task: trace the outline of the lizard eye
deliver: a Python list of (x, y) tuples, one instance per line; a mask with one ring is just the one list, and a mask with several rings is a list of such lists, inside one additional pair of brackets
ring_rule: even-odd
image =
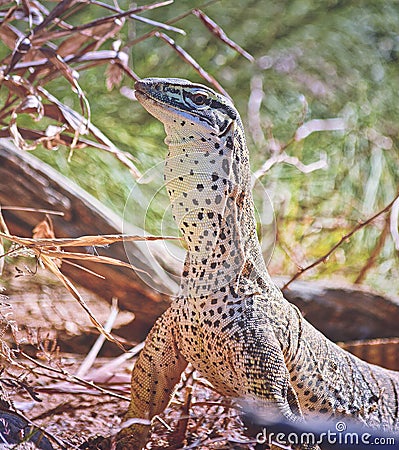
[(205, 104), (207, 98), (206, 94), (201, 93), (197, 93), (192, 96), (192, 100), (195, 104), (199, 106)]

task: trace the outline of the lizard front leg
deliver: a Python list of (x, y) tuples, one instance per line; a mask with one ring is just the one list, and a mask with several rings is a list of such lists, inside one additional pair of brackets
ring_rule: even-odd
[[(245, 330), (245, 336), (241, 341), (244, 345), (241, 351), (234, 351), (235, 355), (242, 355), (239, 359), (243, 363), (238, 377), (245, 380), (241, 385), (245, 387), (242, 395), (245, 405), (248, 400), (253, 409), (265, 418), (269, 417), (271, 422), (285, 420), (294, 423), (305, 421), (297, 394), (292, 385), (282, 349), (272, 330), (266, 324), (261, 333), (251, 333), (251, 324)], [(304, 442), (294, 448), (305, 450), (316, 450), (320, 448), (316, 445)], [(280, 448), (272, 445), (273, 449)]]
[(138, 450), (142, 448), (148, 439), (151, 424), (134, 423), (134, 419), (142, 419), (150, 421), (154, 416), (162, 412), (168, 404), (182, 373), (187, 366), (187, 362), (179, 352), (174, 334), (176, 330), (175, 321), (170, 308), (157, 320), (146, 340), (145, 345), (133, 369), (131, 383), (131, 401), (125, 419), (127, 424), (131, 421), (132, 423), (121, 430), (116, 437), (116, 450)]

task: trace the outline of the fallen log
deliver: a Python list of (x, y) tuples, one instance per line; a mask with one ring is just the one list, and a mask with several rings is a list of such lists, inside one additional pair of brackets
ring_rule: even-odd
[(392, 338), (388, 339), (377, 339), (357, 341), (353, 341), (338, 343), (341, 347), (362, 359), (371, 363), (385, 367), (391, 370), (399, 371), (399, 338)]
[[(76, 237), (85, 235), (130, 233), (144, 236), (144, 231), (133, 226), (122, 222), (120, 217), (82, 189), (58, 172), (29, 153), (18, 149), (7, 140), (0, 139), (0, 206), (16, 206), (61, 211), (65, 216), (52, 216), (56, 237)], [(132, 269), (102, 264), (97, 264), (81, 261), (81, 265), (105, 277), (101, 279), (71, 265), (63, 264), (62, 272), (75, 283), (84, 287), (110, 302), (116, 296), (120, 308), (133, 311), (135, 315), (134, 323), (129, 327), (129, 338), (142, 339), (146, 334), (156, 319), (169, 306), (169, 298), (167, 294), (174, 294), (177, 290), (177, 284), (160, 266), (149, 251), (146, 242), (132, 242), (126, 247), (129, 251), (128, 257), (123, 243), (117, 243), (105, 248), (95, 248), (102, 255), (112, 257), (132, 264), (139, 269), (146, 272), (139, 275)], [(3, 214), (12, 234), (25, 237), (31, 237), (33, 228), (43, 219), (43, 213), (12, 210), (4, 210)], [(170, 256), (159, 242), (150, 242), (153, 252), (160, 260), (170, 265)], [(88, 253), (94, 249), (87, 248)]]
[[(296, 281), (284, 290), (285, 297), (299, 308), (305, 316), (307, 320), (320, 330), (332, 341), (351, 341), (365, 339), (399, 337), (399, 300), (378, 294), (357, 286), (348, 285), (346, 286), (329, 283), (325, 281)], [(275, 283), (282, 287), (287, 280), (278, 277)]]
[[(64, 213), (64, 217), (53, 216), (56, 237), (75, 237), (86, 235), (127, 233), (141, 235), (145, 234), (143, 230), (123, 222), (120, 217), (82, 189), (55, 170), (29, 153), (18, 149), (7, 140), (0, 138), (0, 206), (19, 206), (60, 211)], [(117, 332), (131, 339), (142, 340), (157, 317), (169, 306), (170, 296), (176, 294), (181, 267), (177, 259), (171, 258), (170, 254), (160, 242), (130, 242), (127, 248), (120, 242), (105, 248), (96, 248), (100, 254), (128, 262), (145, 271), (144, 275), (126, 268), (80, 261), (82, 265), (104, 276), (104, 281), (73, 266), (63, 264), (62, 271), (75, 283), (84, 287), (110, 302), (116, 296), (120, 308), (135, 312), (134, 323)], [(334, 341), (398, 337), (399, 302), (358, 288), (330, 286), (323, 282), (305, 281), (295, 281), (284, 293), (287, 298), (299, 307), (309, 321)], [(21, 211), (4, 210), (3, 214), (12, 234), (27, 237), (32, 237), (32, 230), (43, 218), (43, 214)], [(282, 281), (277, 280), (277, 284), (284, 285)]]

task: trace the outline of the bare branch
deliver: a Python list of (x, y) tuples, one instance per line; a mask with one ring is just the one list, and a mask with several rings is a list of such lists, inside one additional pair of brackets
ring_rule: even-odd
[(64, 216), (65, 214), (64, 212), (51, 210), (45, 209), (40, 209), (27, 207), (15, 206), (4, 206), (0, 208), (3, 210), (19, 211), (32, 212), (34, 212), (43, 214), (47, 214), (60, 216)]
[(310, 173), (316, 170), (323, 169), (327, 168), (327, 158), (325, 153), (323, 151), (320, 155), (320, 160), (309, 164), (305, 164), (300, 161), (297, 157), (289, 156), (286, 152), (282, 152), (269, 158), (253, 175), (254, 180), (258, 179), (265, 175), (275, 164), (286, 163), (294, 166), (300, 171), (304, 173)]
[(106, 246), (116, 242), (129, 241), (141, 241), (172, 240), (181, 240), (181, 237), (171, 236), (151, 236), (129, 235), (114, 235), (84, 236), (76, 238), (53, 238), (55, 239), (43, 238), (37, 239), (21, 237), (0, 232), (0, 236), (17, 243), (29, 247), (43, 248), (57, 246), (61, 247), (78, 246)]
[(215, 78), (202, 68), (198, 62), (181, 47), (175, 43), (175, 41), (165, 34), (160, 32), (156, 32), (155, 36), (160, 38), (166, 42), (170, 46), (174, 49), (183, 60), (194, 68), (199, 74), (203, 78), (209, 83), (213, 85), (219, 91), (226, 96), (229, 97), (228, 93), (224, 89)]
[(395, 248), (399, 251), (399, 200), (398, 198), (393, 204), (390, 217), (390, 229), (391, 235), (395, 244)]
[(254, 57), (251, 55), (236, 43), (229, 38), (228, 38), (226, 34), (222, 28), (199, 9), (194, 9), (192, 12), (196, 17), (200, 19), (203, 24), (209, 29), (211, 33), (221, 40), (223, 42), (243, 56), (251, 62), (255, 61)]
[[(126, 396), (118, 394), (115, 392), (106, 389), (102, 387), (91, 381), (86, 380), (78, 376), (71, 374), (64, 370), (60, 368), (54, 367), (49, 366), (35, 359), (24, 352), (20, 350), (19, 354), (31, 362), (36, 366), (41, 368), (47, 371), (60, 375), (65, 378), (57, 378), (57, 380), (62, 381), (66, 381), (90, 388), (99, 391), (103, 394), (109, 395), (125, 401), (130, 401), (130, 398)], [(56, 387), (52, 386), (47, 389), (45, 387), (37, 389), (39, 390), (46, 391), (50, 391)]]
[(252, 77), (251, 82), (251, 89), (249, 98), (248, 103), (248, 112), (249, 130), (255, 143), (258, 145), (262, 145), (265, 141), (265, 137), (262, 128), (260, 114), (260, 108), (265, 94), (263, 90), (263, 84), (262, 77), (257, 75)]
[[(153, 26), (159, 28), (178, 33), (186, 36), (186, 32), (183, 30), (164, 23), (159, 22), (154, 20), (139, 16), (135, 14), (131, 14), (129, 17), (142, 22)], [(96, 0), (91, 0), (91, 3), (101, 6), (106, 9), (119, 13), (124, 12), (118, 8)]]
[[(383, 247), (386, 240), (388, 234), (390, 221), (387, 217), (385, 221), (384, 227), (371, 254), (366, 263), (362, 268), (359, 273), (354, 283), (359, 285), (363, 281), (367, 273), (374, 264), (377, 257), (380, 253)], [(392, 216), (393, 208), (392, 206), (391, 216)]]
[[(76, 372), (76, 376), (84, 377), (93, 365), (95, 360), (105, 341), (104, 335), (99, 335), (97, 339), (87, 355)], [(108, 319), (104, 326), (106, 332), (110, 333), (119, 312), (116, 299), (113, 299)]]
[(284, 285), (282, 289), (286, 289), (289, 285), (303, 274), (323, 262), (326, 262), (331, 255), (346, 241), (353, 235), (358, 231), (368, 225), (381, 215), (389, 211), (397, 201), (399, 204), (399, 192), (394, 199), (387, 206), (371, 217), (365, 221), (361, 222), (348, 233), (341, 238), (329, 251), (309, 265), (305, 267), (299, 269), (295, 275)]
[(314, 132), (325, 131), (342, 131), (346, 129), (347, 125), (345, 120), (341, 118), (331, 118), (327, 119), (314, 119), (307, 122), (303, 124), (297, 129), (294, 137), (295, 141), (299, 141), (304, 139)]

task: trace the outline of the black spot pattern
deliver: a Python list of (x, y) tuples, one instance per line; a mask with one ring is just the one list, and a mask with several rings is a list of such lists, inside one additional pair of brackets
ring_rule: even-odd
[[(154, 100), (150, 103), (139, 95), (138, 99), (151, 113), (165, 124), (169, 152), (165, 166), (165, 178), (174, 216), (186, 242), (188, 250), (181, 282), (181, 294), (153, 328), (132, 374), (132, 400), (128, 417), (152, 417), (164, 408), (185, 364), (190, 361), (223, 395), (255, 400), (262, 405), (274, 405), (287, 419), (295, 421), (317, 413), (337, 417), (352, 417), (372, 427), (399, 428), (399, 375), (365, 363), (345, 352), (316, 331), (282, 295), (269, 278), (256, 236), (250, 180), (249, 159), (241, 121), (231, 102), (208, 88), (182, 80), (150, 80), (136, 84)], [(196, 108), (193, 102), (197, 92), (201, 92), (201, 107)], [(182, 147), (186, 156), (182, 161)]]

